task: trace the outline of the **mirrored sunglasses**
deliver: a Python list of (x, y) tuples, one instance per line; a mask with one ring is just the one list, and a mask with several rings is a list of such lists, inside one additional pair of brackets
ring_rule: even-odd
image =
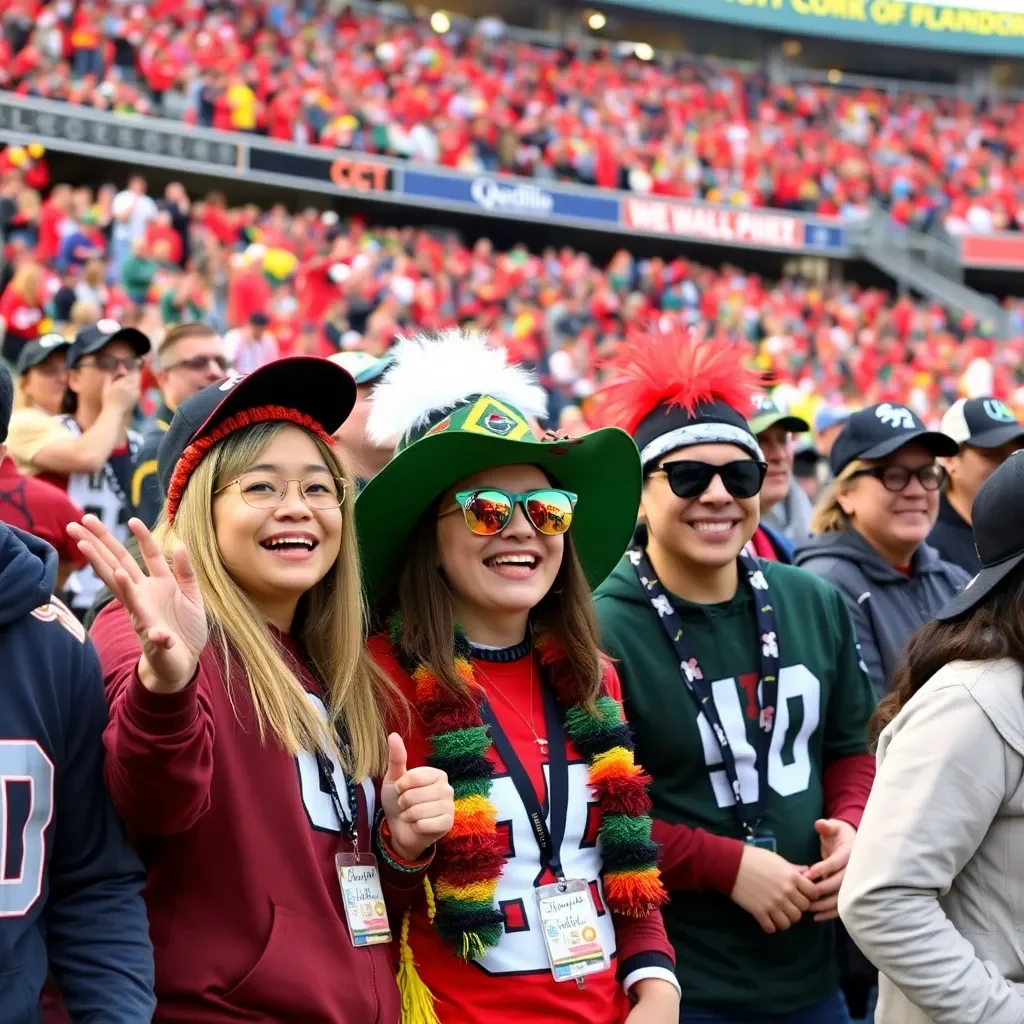
[(575, 493), (560, 489), (548, 488), (519, 493), (510, 493), (497, 489), (489, 488), (456, 492), (455, 498), (458, 508), (448, 510), (443, 516), (462, 509), (467, 527), (478, 536), (493, 536), (505, 529), (512, 518), (516, 505), (521, 506), (529, 522), (541, 534), (552, 536), (563, 534), (570, 528), (578, 497)]

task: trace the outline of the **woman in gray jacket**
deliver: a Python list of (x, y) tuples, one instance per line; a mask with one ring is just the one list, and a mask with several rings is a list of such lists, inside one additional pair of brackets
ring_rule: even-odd
[(878, 706), (876, 724), (884, 728), (878, 744), (876, 777), (840, 893), (839, 911), (850, 936), (881, 972), (877, 1024), (1019, 1024), (1024, 1021), (1024, 709), (1024, 455), (1017, 454), (997, 470), (981, 489), (973, 509), (974, 534), (984, 569), (932, 622), (914, 635), (890, 695)]
[(885, 403), (866, 408), (850, 417), (834, 444), (829, 459), (835, 478), (816, 506), (810, 524), (814, 537), (796, 549), (794, 563), (832, 582), (842, 593), (853, 618), (865, 667), (877, 693), (883, 694), (910, 633), (930, 620), (969, 578), (965, 570), (944, 561), (924, 542), (935, 523), (945, 471), (935, 458), (957, 453), (958, 445), (947, 435), (929, 430), (908, 408)]

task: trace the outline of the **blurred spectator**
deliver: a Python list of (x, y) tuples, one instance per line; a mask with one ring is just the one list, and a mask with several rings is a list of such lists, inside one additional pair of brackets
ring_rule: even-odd
[(151, 249), (148, 241), (144, 236), (133, 241), (131, 254), (121, 266), (121, 282), (128, 297), (134, 302), (141, 305), (147, 301), (149, 292), (160, 265), (151, 256)]
[(61, 241), (57, 259), (57, 268), (63, 272), (80, 272), (88, 261), (102, 258), (105, 254), (105, 240), (95, 224), (95, 217), (92, 211), (87, 211), (75, 219), (66, 230)]
[(228, 357), (237, 372), (248, 373), (279, 357), (280, 353), (277, 341), (268, 330), (269, 318), (263, 313), (253, 313), (245, 324), (228, 332), (224, 339), (225, 348)]
[(357, 399), (352, 412), (334, 435), (335, 444), (341, 453), (346, 466), (356, 478), (357, 489), (361, 490), (392, 458), (397, 439), (384, 444), (375, 443), (366, 436), (366, 423), (370, 408), (370, 395), (392, 361), (388, 358), (376, 358), (364, 352), (343, 352), (328, 357), (349, 371), (357, 385)]
[(0, 317), (3, 323), (4, 334), (1, 354), (4, 359), (15, 364), (23, 345), (39, 336), (45, 320), (44, 270), (40, 264), (26, 260), (17, 270), (0, 298)]
[(160, 443), (178, 406), (194, 393), (228, 375), (233, 366), (225, 353), (224, 343), (213, 328), (201, 322), (191, 322), (174, 326), (166, 333), (155, 355), (154, 374), (161, 396), (155, 415), (144, 431), (140, 450), (134, 460), (130, 500), (136, 514), (152, 529), (163, 505), (164, 497), (157, 476), (157, 455)]
[(120, 278), (121, 267), (131, 254), (134, 241), (144, 235), (149, 223), (157, 215), (157, 208), (154, 201), (147, 193), (147, 182), (141, 175), (135, 175), (129, 181), (127, 187), (114, 197), (111, 210), (114, 222), (111, 239), (111, 272), (115, 280)]
[[(68, 379), (61, 406), (62, 415), (20, 423), (16, 431), (13, 419), (8, 441), (10, 452), (26, 475), (41, 476), (65, 490), (70, 500), (86, 512), (94, 514), (122, 541), (126, 539), (132, 462), (141, 440), (128, 426), (139, 398), (142, 358), (149, 350), (149, 341), (140, 331), (103, 319), (98, 324), (81, 329), (66, 352)], [(72, 574), (68, 582), (69, 604), (76, 614), (84, 615), (102, 584), (90, 568)]]
[(160, 310), (163, 323), (172, 324), (203, 319), (209, 313), (211, 306), (211, 294), (207, 283), (195, 269), (191, 267), (181, 273), (175, 274), (172, 285), (163, 292), (160, 301)]

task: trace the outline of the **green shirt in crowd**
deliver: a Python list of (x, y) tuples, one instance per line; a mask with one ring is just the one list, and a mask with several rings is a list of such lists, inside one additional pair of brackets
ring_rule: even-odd
[[(791, 566), (762, 563), (777, 618), (780, 660), (779, 691), (768, 771), (769, 793), (762, 826), (775, 834), (778, 854), (794, 864), (811, 866), (822, 858), (814, 821), (825, 816), (823, 782), (824, 766), (836, 759), (867, 752), (867, 726), (875, 695), (861, 666), (852, 622), (839, 592), (819, 578)], [(743, 839), (717, 741), (681, 676), (676, 652), (626, 557), (595, 593), (596, 607), (605, 651), (617, 660), (627, 715), (635, 733), (637, 759), (653, 777), (651, 792), (655, 817), (724, 836)], [(718, 891), (674, 891), (664, 911), (665, 924), (676, 953), (683, 1003), (729, 1013), (789, 1013), (825, 1000), (838, 989), (834, 925), (805, 918), (788, 930), (767, 935), (751, 915)], [(760, 650), (751, 588), (743, 581), (733, 599), (720, 604), (700, 605), (669, 595), (706, 680), (710, 680), (716, 706), (732, 746), (745, 801), (754, 801), (757, 789), (756, 750), (759, 706), (757, 692)]]

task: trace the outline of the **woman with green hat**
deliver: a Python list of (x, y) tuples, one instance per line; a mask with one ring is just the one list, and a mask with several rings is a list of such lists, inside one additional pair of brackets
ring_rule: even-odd
[(472, 1024), (515, 1016), (516, 1021), (669, 1024), (678, 1021), (678, 988), (658, 906), (665, 900), (652, 841), (645, 774), (635, 762), (614, 668), (599, 653), (590, 590), (606, 576), (629, 542), (639, 505), (640, 469), (637, 450), (625, 432), (609, 428), (576, 440), (535, 436), (528, 419), (545, 415), (545, 394), (528, 372), (507, 364), (504, 351), (489, 348), (483, 337), (455, 330), (399, 342), (394, 363), (374, 393), (367, 428), (370, 437), (399, 437), (394, 459), (369, 483), (356, 504), (365, 583), (382, 633), (370, 641), (374, 656), (413, 705), (407, 745), (410, 766), (424, 762), (445, 771), (455, 791), (455, 820), (402, 927), (399, 974), (404, 1024)]

